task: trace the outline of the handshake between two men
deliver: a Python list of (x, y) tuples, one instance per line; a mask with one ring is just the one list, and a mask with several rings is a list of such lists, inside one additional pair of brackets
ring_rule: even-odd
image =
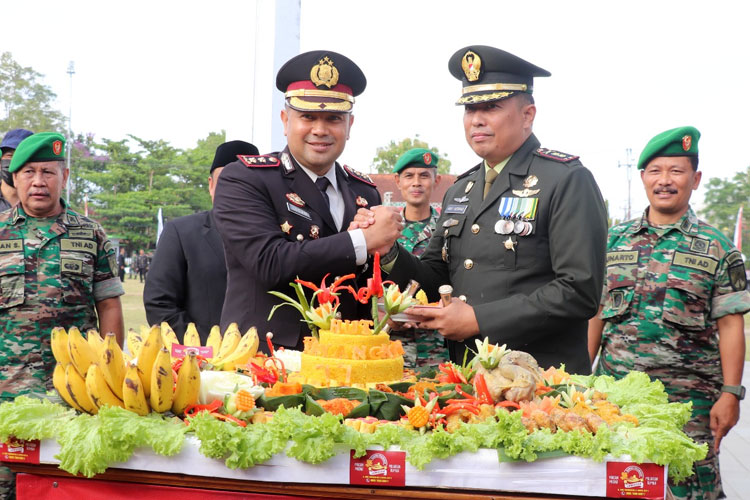
[[(449, 305), (445, 307), (428, 309), (418, 308), (409, 308), (406, 313), (419, 319), (414, 323), (391, 323), (392, 329), (413, 328), (436, 330), (447, 339), (460, 341), (479, 334), (479, 328), (473, 307), (453, 296)], [(393, 252), (396, 242), (401, 236), (406, 223), (401, 211), (398, 207), (380, 205), (369, 209), (360, 208), (348, 228), (349, 231), (361, 229), (365, 237), (368, 253), (372, 255), (379, 251), (381, 257)], [(439, 272), (406, 251), (399, 251), (396, 260), (390, 259), (390, 263), (381, 261), (384, 271), (395, 274), (391, 276), (403, 290), (409, 279), (415, 279), (422, 284), (428, 296), (436, 296), (438, 291), (427, 288), (425, 284), (435, 280), (426, 278), (427, 274), (432, 277)], [(414, 268), (414, 273), (394, 272), (396, 270), (402, 270), (406, 260), (410, 261), (408, 268)]]

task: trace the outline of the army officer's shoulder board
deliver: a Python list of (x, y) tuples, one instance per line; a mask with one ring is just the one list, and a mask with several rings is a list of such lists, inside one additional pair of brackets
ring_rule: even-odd
[(558, 151), (545, 148), (538, 148), (534, 154), (540, 157), (564, 163), (568, 163), (573, 161), (579, 159), (579, 156), (572, 155)]

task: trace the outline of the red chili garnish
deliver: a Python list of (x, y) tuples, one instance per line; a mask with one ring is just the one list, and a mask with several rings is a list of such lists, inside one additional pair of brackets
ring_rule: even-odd
[(489, 390), (487, 385), (483, 374), (477, 374), (474, 379), (475, 390), (479, 399), (484, 403), (489, 404), (493, 404), (494, 400)]
[(496, 404), (496, 407), (503, 407), (507, 409), (508, 408), (520, 409), (520, 407), (519, 403), (511, 401), (503, 401)]
[(203, 411), (213, 412), (217, 410), (224, 404), (220, 399), (216, 399), (211, 403), (203, 405), (196, 404), (192, 405), (188, 405), (185, 410), (185, 416), (190, 417), (195, 415)]
[(212, 415), (216, 418), (220, 420), (232, 422), (242, 427), (246, 427), (247, 423), (246, 422), (235, 417), (231, 415), (227, 415), (218, 413), (212, 413)]

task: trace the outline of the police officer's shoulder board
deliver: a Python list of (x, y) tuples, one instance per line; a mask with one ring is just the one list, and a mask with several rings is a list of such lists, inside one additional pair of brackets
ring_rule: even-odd
[(247, 167), (278, 167), (280, 164), (280, 159), (275, 155), (237, 155), (238, 159)]
[(545, 148), (538, 148), (534, 154), (540, 157), (564, 163), (568, 163), (573, 161), (579, 159), (579, 156), (572, 155), (558, 151)]
[(347, 174), (355, 179), (360, 181), (373, 187), (376, 187), (376, 185), (372, 179), (366, 174), (360, 172), (344, 164), (343, 168)]
[(483, 164), (481, 163), (461, 174), (456, 178), (456, 182), (457, 182), (463, 178), (468, 176), (472, 174), (478, 170)]

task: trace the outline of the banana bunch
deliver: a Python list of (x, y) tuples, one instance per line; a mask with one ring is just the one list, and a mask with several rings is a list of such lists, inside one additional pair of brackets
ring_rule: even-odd
[(211, 331), (207, 340), (207, 345), (214, 345), (214, 357), (209, 360), (218, 370), (234, 371), (236, 367), (247, 364), (257, 353), (259, 345), (259, 339), (256, 328), (252, 326), (243, 336), (240, 332), (236, 323), (232, 323), (228, 327), (222, 338), (218, 327), (214, 327)]
[(200, 370), (196, 352), (189, 350), (176, 374), (172, 367), (171, 345), (178, 342), (175, 333), (166, 323), (149, 328), (142, 328), (140, 332), (130, 330), (127, 335), (127, 352), (122, 351), (113, 332), (102, 337), (96, 330), (89, 330), (85, 339), (77, 327), (71, 327), (68, 331), (58, 326), (51, 331), (51, 348), (57, 363), (53, 375), (53, 384), (60, 395), (70, 406), (82, 412), (94, 414), (104, 405), (118, 406), (145, 416), (151, 411), (163, 412), (170, 411), (181, 416), (188, 405), (197, 403), (200, 386)]

